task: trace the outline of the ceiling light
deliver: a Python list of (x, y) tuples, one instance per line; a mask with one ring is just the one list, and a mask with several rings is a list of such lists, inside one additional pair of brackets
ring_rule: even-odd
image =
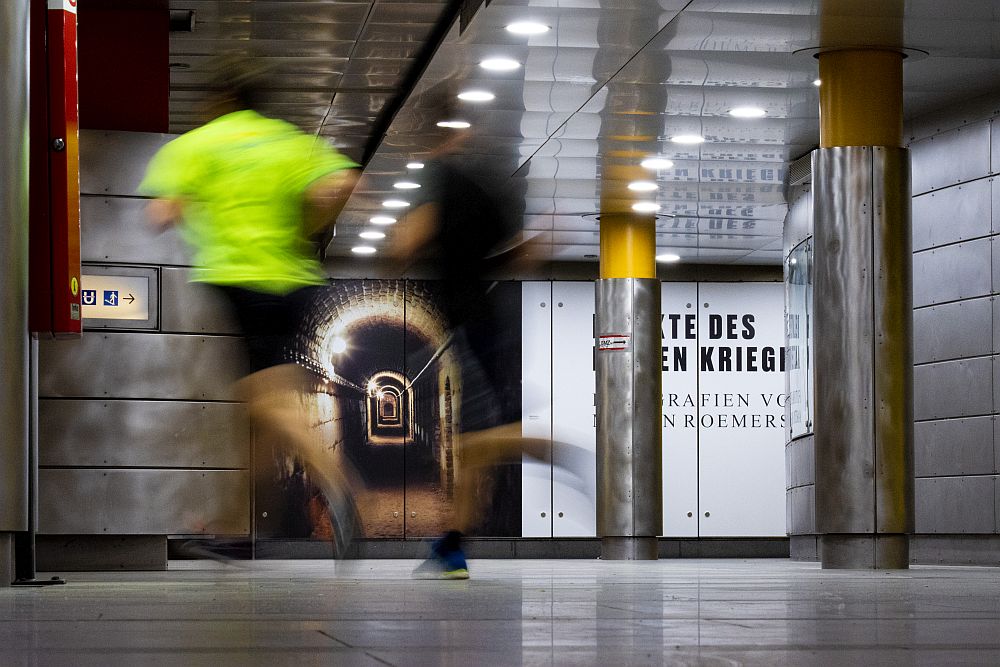
[(656, 261), (664, 263), (676, 262), (681, 259), (679, 255), (671, 253), (666, 253), (655, 256)]
[(361, 255), (368, 255), (376, 253), (376, 248), (369, 246), (356, 246), (351, 249), (353, 253)]
[(652, 170), (669, 169), (674, 166), (674, 162), (668, 159), (662, 158), (657, 158), (647, 158), (640, 163), (641, 167)]
[(632, 205), (632, 209), (637, 212), (644, 213), (654, 213), (660, 210), (660, 205), (654, 202), (638, 202)]
[(480, 62), (480, 66), (486, 70), (495, 71), (512, 71), (518, 69), (521, 65), (519, 62), (512, 59), (504, 58), (490, 58)]
[(348, 344), (346, 340), (340, 336), (335, 336), (331, 342), (331, 352), (335, 354), (340, 354), (346, 351), (348, 347)]
[(396, 218), (388, 216), (375, 216), (370, 219), (370, 223), (378, 225), (389, 225), (393, 224), (397, 222)]
[(384, 239), (386, 235), (384, 233), (376, 231), (364, 231), (359, 234), (359, 237), (368, 240), (377, 240)]
[(424, 163), (420, 162), (411, 162), (406, 164), (406, 169), (416, 170), (424, 168)]
[(523, 35), (535, 35), (542, 34), (549, 31), (550, 27), (541, 23), (526, 21), (512, 23), (506, 26), (506, 30), (512, 34)]
[(672, 136), (670, 139), (673, 143), (682, 144), (699, 144), (704, 142), (705, 138), (701, 135), (685, 134)]
[(465, 121), (457, 120), (452, 121), (442, 121), (435, 123), (438, 127), (454, 129), (465, 129), (470, 127), (470, 123)]
[(636, 181), (628, 184), (628, 189), (637, 192), (651, 192), (657, 190), (658, 187), (655, 183), (647, 181)]
[(813, 85), (817, 87), (821, 86), (821, 79), (818, 79), (818, 78), (812, 81)]
[(421, 188), (420, 184), (414, 182), (408, 181), (400, 181), (393, 184), (393, 188), (404, 190), (411, 190)]
[(382, 205), (387, 208), (407, 208), (410, 204), (408, 201), (391, 199), (389, 200), (383, 201)]
[(477, 102), (487, 102), (495, 99), (495, 95), (491, 92), (480, 90), (469, 90), (458, 94), (458, 98), (464, 101)]
[(758, 107), (748, 106), (735, 107), (729, 111), (730, 115), (737, 118), (759, 118), (766, 115), (766, 111)]

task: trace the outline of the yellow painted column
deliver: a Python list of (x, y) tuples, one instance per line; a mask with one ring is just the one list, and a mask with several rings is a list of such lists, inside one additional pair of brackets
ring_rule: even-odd
[(604, 169), (601, 198), (600, 231), (600, 278), (656, 278), (656, 256), (655, 214), (634, 212), (631, 208), (632, 204), (639, 201), (650, 201), (652, 197), (640, 195), (627, 189), (628, 182), (639, 180), (650, 180), (650, 174), (636, 166), (608, 165)]
[(903, 53), (890, 49), (842, 49), (819, 53), (820, 97), (820, 148), (846, 146), (878, 146), (903, 147), (902, 94), (902, 69)]
[(650, 215), (644, 216), (634, 213), (609, 213), (601, 215), (600, 228), (600, 278), (656, 278), (655, 255), (655, 217)]

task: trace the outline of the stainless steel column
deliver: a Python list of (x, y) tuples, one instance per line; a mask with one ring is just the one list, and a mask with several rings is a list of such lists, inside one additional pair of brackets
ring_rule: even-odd
[(0, 4), (0, 256), (0, 373), (3, 379), (0, 383), (0, 573), (9, 573), (0, 578), (0, 586), (10, 585), (11, 557), (9, 532), (26, 530), (28, 515), (27, 489), (28, 475), (28, 341), (27, 321), (28, 239), (28, 31), (29, 0), (6, 0)]
[(817, 149), (813, 154), (815, 237), (815, 401), (816, 515), (822, 565), (826, 568), (908, 568), (908, 536), (913, 530), (912, 295), (909, 156), (907, 149), (859, 146)]
[(598, 280), (596, 292), (596, 337), (607, 341), (606, 350), (599, 345), (596, 353), (597, 427), (597, 532), (602, 541), (602, 559), (657, 559), (657, 541), (662, 525), (661, 369), (660, 284), (656, 278), (613, 278)]

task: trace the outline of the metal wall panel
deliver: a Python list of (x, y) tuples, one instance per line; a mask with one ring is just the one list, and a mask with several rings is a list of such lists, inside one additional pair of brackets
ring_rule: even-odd
[(244, 355), (241, 339), (231, 337), (193, 336), (162, 334), (88, 332), (78, 341), (42, 341), (40, 347), (40, 397), (127, 398), (234, 401), (233, 382), (243, 375)]
[(917, 477), (974, 475), (995, 473), (994, 438), (994, 417), (971, 418), (921, 422), (915, 423), (915, 473)]
[(916, 533), (995, 533), (995, 476), (978, 476), (973, 477), (955, 477), (921, 478), (916, 480), (915, 494), (916, 502)]
[(80, 160), (81, 164), (80, 183), (82, 194), (125, 196), (134, 196), (150, 160), (157, 150), (175, 136), (166, 134), (88, 130), (80, 130)]
[(985, 179), (924, 194), (913, 198), (913, 246), (916, 251), (951, 243), (987, 236), (991, 233), (992, 179)]
[(161, 328), (163, 332), (178, 332), (232, 334), (240, 334), (240, 329), (227, 301), (213, 287), (188, 281), (189, 273), (187, 269), (164, 267), (161, 271), (161, 291), (162, 323)]
[(152, 470), (145, 469), (42, 469), (39, 474), (39, 534), (106, 534), (110, 535), (155, 534), (190, 534), (245, 535), (249, 533), (250, 507), (250, 473), (245, 471)]
[[(997, 119), (994, 118), (989, 122), (990, 132), (991, 163), (990, 168), (993, 174), (1000, 172), (1000, 128), (997, 127)], [(995, 114), (995, 105), (990, 107)]]
[(810, 435), (791, 441), (786, 447), (786, 458), (788, 463), (786, 482), (789, 489), (800, 486), (811, 485), (815, 483), (815, 451), (814, 436)]
[[(26, 531), (28, 523), (28, 463), (29, 441), (28, 408), (29, 395), (28, 282), (28, 31), (29, 4), (26, 0), (14, 0), (0, 4), (0, 139), (0, 303), (0, 371), (4, 379), (0, 383), (0, 500), (0, 531)], [(9, 562), (8, 553), (0, 553), (0, 570)]]
[(175, 230), (170, 229), (158, 234), (146, 223), (144, 209), (149, 200), (130, 198), (83, 196), (81, 200), (81, 257), (84, 262), (158, 264), (186, 265), (190, 263), (190, 255)]
[(979, 122), (914, 142), (910, 146), (913, 158), (912, 183), (912, 191), (914, 195), (987, 176), (990, 172), (990, 128), (988, 122)]
[(790, 510), (789, 514), (788, 535), (815, 534), (816, 528), (815, 485), (808, 485), (788, 489), (787, 498)]
[(981, 298), (914, 310), (913, 316), (914, 336), (914, 363), (924, 363), (986, 355), (993, 351), (993, 314), (994, 304), (992, 298)]
[(914, 370), (914, 416), (916, 420), (926, 420), (990, 414), (993, 408), (993, 364), (991, 358), (984, 358), (944, 362), (917, 366)]
[(916, 253), (913, 257), (913, 294), (914, 308), (945, 302), (987, 296), (991, 294), (991, 275), (987, 267), (991, 267), (991, 240), (987, 238)]
[(249, 418), (243, 404), (157, 401), (83, 400), (42, 399), (39, 406), (40, 465), (49, 466), (228, 468), (245, 469), (250, 467), (251, 432)]

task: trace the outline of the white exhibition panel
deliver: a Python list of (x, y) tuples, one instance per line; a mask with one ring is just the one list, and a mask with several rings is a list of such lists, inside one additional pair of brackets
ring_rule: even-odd
[(782, 536), (786, 535), (784, 436), (785, 379), (781, 360), (784, 342), (783, 323), (784, 292), (781, 283), (705, 284), (699, 286), (698, 326), (700, 351), (699, 368), (699, 502), (701, 536)]
[(554, 456), (552, 499), (554, 537), (588, 537), (596, 535), (596, 508), (594, 494), (596, 483), (596, 418), (594, 350), (595, 282), (552, 282), (552, 436), (554, 441), (568, 444), (591, 453), (594, 469), (593, 480), (581, 480), (569, 470), (580, 470), (576, 462), (560, 461), (558, 455)]
[(699, 533), (698, 482), (698, 410), (697, 406), (698, 386), (698, 337), (697, 322), (698, 285), (693, 283), (661, 283), (662, 342), (662, 395), (663, 535), (674, 537), (696, 537)]
[[(527, 437), (550, 438), (552, 431), (551, 383), (552, 379), (552, 325), (551, 282), (522, 282), (522, 436)], [(522, 535), (526, 537), (552, 537), (552, 465), (524, 456), (522, 462)]]
[[(784, 340), (784, 296), (782, 283), (669, 283), (662, 283), (663, 451), (663, 535), (671, 537), (785, 536), (784, 433), (785, 380), (780, 357)], [(522, 346), (524, 419), (522, 428), (524, 436), (549, 437), (589, 452), (596, 467), (596, 433), (593, 317), (595, 309), (594, 282), (523, 282)], [(524, 536), (586, 537), (596, 535), (595, 489), (561, 466), (557, 454), (554, 468), (526, 459), (522, 481), (522, 527)], [(764, 370), (764, 347), (774, 365)]]

